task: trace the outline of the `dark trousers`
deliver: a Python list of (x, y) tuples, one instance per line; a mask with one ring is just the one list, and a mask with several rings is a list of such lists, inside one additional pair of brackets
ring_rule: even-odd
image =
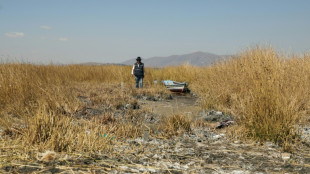
[(139, 84), (141, 89), (142, 87), (143, 89), (143, 78), (145, 77), (141, 76), (135, 76), (136, 88), (139, 88)]

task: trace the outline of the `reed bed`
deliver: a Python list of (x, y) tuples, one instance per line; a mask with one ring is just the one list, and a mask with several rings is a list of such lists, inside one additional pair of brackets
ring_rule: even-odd
[[(228, 60), (209, 67), (197, 67), (186, 64), (180, 66), (160, 68), (146, 68), (145, 89), (141, 91), (134, 89), (134, 79), (130, 73), (131, 66), (104, 65), (100, 66), (72, 65), (38, 65), (19, 63), (0, 63), (0, 124), (3, 136), (7, 141), (11, 140), (16, 143), (40, 150), (48, 149), (71, 152), (83, 150), (89, 152), (112, 148), (109, 139), (99, 138), (97, 136), (109, 133), (123, 138), (130, 137), (139, 137), (142, 133), (142, 123), (137, 119), (130, 124), (114, 120), (112, 109), (110, 115), (104, 115), (100, 118), (78, 123), (73, 114), (83, 109), (83, 105), (78, 98), (86, 93), (97, 103), (103, 103), (115, 107), (125, 105), (124, 101), (131, 100), (131, 96), (143, 95), (143, 93), (164, 95), (168, 93), (160, 85), (156, 85), (152, 82), (168, 79), (188, 82), (192, 91), (200, 96), (202, 103), (202, 108), (222, 110), (236, 116), (237, 125), (232, 132), (234, 136), (261, 141), (273, 141), (287, 149), (298, 140), (298, 126), (302, 124), (309, 111), (310, 83), (310, 57), (306, 55), (287, 57), (280, 54), (271, 48), (262, 48), (258, 47), (244, 51)], [(180, 129), (189, 130), (188, 119), (181, 116), (174, 116), (168, 119), (165, 130), (173, 129), (175, 133)], [(98, 86), (96, 91), (90, 92), (86, 86)], [(128, 112), (127, 116), (133, 119), (138, 113)], [(110, 88), (101, 87), (106, 85), (113, 85)], [(186, 125), (181, 124), (185, 119)]]

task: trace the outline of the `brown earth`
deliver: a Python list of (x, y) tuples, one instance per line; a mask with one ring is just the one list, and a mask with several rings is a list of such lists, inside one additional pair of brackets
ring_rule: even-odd
[(143, 106), (148, 107), (150, 108), (152, 113), (162, 116), (169, 115), (177, 114), (192, 115), (198, 115), (198, 114), (201, 109), (198, 102), (198, 98), (190, 95), (180, 94), (173, 94), (173, 99), (171, 100), (151, 101), (147, 100), (145, 101), (141, 101), (142, 105)]

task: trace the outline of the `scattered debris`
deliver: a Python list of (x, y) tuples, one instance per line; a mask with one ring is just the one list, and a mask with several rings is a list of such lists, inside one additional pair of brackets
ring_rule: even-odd
[(284, 161), (286, 161), (290, 159), (291, 155), (290, 153), (282, 153), (281, 156)]
[(230, 125), (234, 123), (234, 121), (228, 120), (226, 121), (219, 122), (221, 123), (215, 128), (217, 129), (221, 129)]
[(54, 161), (56, 158), (56, 153), (53, 151), (51, 151), (47, 150), (46, 152), (42, 153), (38, 153), (37, 159), (40, 161), (44, 162), (48, 162), (46, 163)]
[(134, 102), (130, 104), (129, 103), (125, 105), (124, 109), (140, 109), (140, 105), (136, 102)]
[[(148, 95), (133, 96), (135, 100), (116, 99), (122, 102), (110, 103), (102, 103), (106, 100), (102, 100), (96, 102), (96, 97), (90, 100), (97, 105), (89, 105), (87, 101), (88, 97), (80, 97), (85, 107), (81, 108), (77, 113), (86, 118), (97, 118), (104, 117), (105, 112), (112, 112), (107, 107), (112, 108), (113, 115), (125, 122), (134, 120), (126, 120), (125, 114), (132, 112), (135, 117), (142, 121), (144, 126), (142, 132), (137, 136), (122, 140), (109, 132), (98, 134), (98, 138), (105, 138), (109, 140), (115, 139), (111, 151), (97, 151), (93, 153), (78, 152), (66, 154), (50, 151), (38, 154), (37, 161), (33, 161), (27, 162), (14, 160), (1, 168), (0, 173), (34, 173), (70, 173), (74, 172), (79, 173), (310, 173), (310, 161), (308, 148), (297, 154), (281, 153), (281, 147), (280, 147), (271, 142), (266, 142), (264, 146), (238, 141), (232, 141), (226, 138), (226, 134), (217, 132), (213, 128), (206, 126), (199, 126), (191, 128), (191, 131), (182, 133), (169, 139), (162, 138), (160, 134), (161, 130), (156, 127), (159, 122), (163, 120), (158, 115), (170, 113), (171, 108), (176, 108), (184, 114), (189, 116), (193, 115), (198, 116), (200, 121), (205, 122), (219, 123), (218, 128), (222, 128), (234, 123), (233, 116), (227, 115), (220, 111), (206, 111), (200, 112), (195, 107), (196, 99), (193, 95), (181, 96), (174, 94), (171, 102), (164, 99), (165, 96), (154, 95), (156, 102)], [(310, 134), (310, 128), (304, 128), (303, 132), (306, 139)], [(53, 164), (42, 170), (42, 162)], [(7, 155), (4, 147), (1, 152), (2, 157)], [(91, 130), (86, 129), (84, 134), (91, 135)], [(151, 106), (151, 103), (154, 109), (143, 110)], [(139, 107), (140, 109), (133, 110), (135, 105)], [(153, 101), (145, 101), (148, 97)], [(181, 123), (176, 121), (176, 125)]]
[(111, 141), (112, 140), (116, 138), (115, 136), (111, 136), (110, 134), (103, 133), (105, 134), (98, 134), (98, 137), (102, 137)]
[(304, 127), (303, 129), (302, 127), (301, 135), (301, 139), (308, 144), (310, 144), (310, 127)]
[(214, 135), (212, 138), (213, 140), (217, 140), (220, 139), (220, 138), (225, 136), (225, 134), (216, 134), (218, 135)]
[(222, 122), (233, 121), (233, 117), (229, 115), (226, 115), (219, 111), (215, 111), (213, 110), (211, 111), (210, 111), (206, 113), (206, 111), (203, 111), (200, 115), (205, 118), (203, 119), (208, 122)]

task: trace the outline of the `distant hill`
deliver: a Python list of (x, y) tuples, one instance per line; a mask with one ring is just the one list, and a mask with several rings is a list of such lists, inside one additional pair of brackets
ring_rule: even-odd
[[(204, 52), (195, 52), (193, 53), (181, 55), (174, 55), (166, 57), (154, 57), (145, 59), (144, 60), (142, 56), (142, 62), (146, 64), (146, 66), (153, 67), (157, 67), (172, 66), (181, 65), (185, 63), (188, 63), (192, 65), (199, 66), (208, 66), (213, 64), (221, 60), (228, 58), (230, 56), (224, 55), (218, 55), (210, 53)], [(123, 62), (120, 64), (130, 65), (134, 64), (136, 62), (135, 58)]]

